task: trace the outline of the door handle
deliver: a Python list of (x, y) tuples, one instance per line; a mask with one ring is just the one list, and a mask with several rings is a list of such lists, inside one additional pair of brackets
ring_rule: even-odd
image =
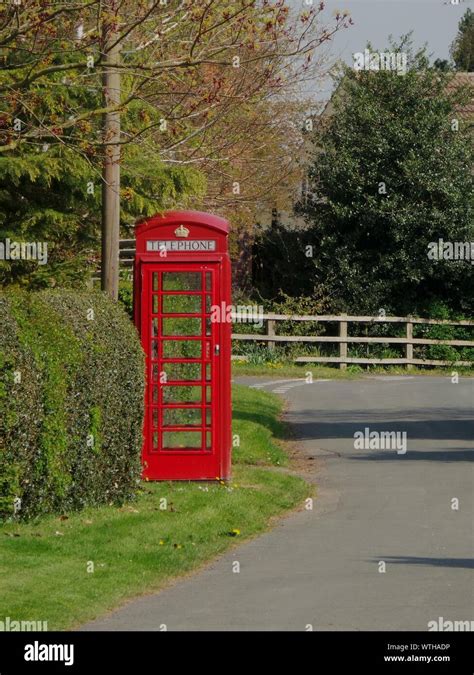
[(216, 344), (214, 348), (214, 352), (216, 356), (219, 356), (220, 352), (220, 345), (218, 344)]

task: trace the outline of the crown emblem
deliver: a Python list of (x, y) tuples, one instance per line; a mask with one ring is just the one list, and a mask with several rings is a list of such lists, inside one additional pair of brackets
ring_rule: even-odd
[(187, 228), (182, 224), (174, 231), (176, 236), (184, 238), (189, 236), (190, 230)]

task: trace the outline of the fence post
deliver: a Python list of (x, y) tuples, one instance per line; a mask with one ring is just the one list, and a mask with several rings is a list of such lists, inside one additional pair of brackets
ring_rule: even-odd
[[(273, 336), (276, 334), (275, 331), (275, 320), (269, 319), (267, 321), (267, 336)], [(267, 346), (268, 344), (268, 349), (273, 351), (275, 348), (275, 342), (271, 341), (268, 341)]]
[(407, 369), (409, 370), (413, 368), (413, 364), (411, 362), (413, 359), (413, 342), (412, 344), (413, 336), (413, 322), (407, 319), (406, 326), (406, 340), (407, 338), (406, 349)]
[[(342, 341), (342, 339), (347, 339), (347, 331), (348, 325), (347, 321), (339, 321), (339, 337), (341, 341), (339, 342), (339, 355), (341, 359), (346, 359), (348, 354), (347, 343), (346, 341)], [(347, 363), (341, 361), (339, 365), (342, 370), (347, 369)], [(347, 316), (346, 314), (341, 316)]]

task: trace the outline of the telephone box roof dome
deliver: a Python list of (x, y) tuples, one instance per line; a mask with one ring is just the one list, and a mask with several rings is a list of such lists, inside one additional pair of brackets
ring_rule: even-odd
[(187, 223), (194, 224), (204, 225), (224, 233), (228, 234), (230, 229), (228, 221), (221, 217), (204, 212), (196, 211), (167, 211), (147, 218), (142, 218), (136, 225), (136, 230), (147, 229), (161, 225), (167, 225), (182, 221)]

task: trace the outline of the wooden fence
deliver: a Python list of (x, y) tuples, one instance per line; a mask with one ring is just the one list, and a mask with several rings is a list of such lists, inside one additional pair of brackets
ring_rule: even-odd
[(136, 243), (134, 239), (121, 239), (119, 245), (119, 262), (121, 268), (133, 268), (133, 263), (134, 263)]
[[(474, 341), (469, 340), (417, 338), (412, 337), (414, 324), (433, 325), (468, 326), (474, 327), (474, 321), (458, 321), (388, 316), (308, 315), (304, 316), (284, 315), (269, 313), (258, 316), (266, 322), (266, 334), (247, 334), (233, 333), (232, 338), (236, 341), (266, 342), (270, 350), (274, 350), (276, 343), (330, 343), (339, 345), (338, 356), (300, 356), (293, 358), (296, 363), (336, 363), (344, 370), (348, 364), (396, 365), (406, 365), (408, 369), (415, 365), (444, 366), (474, 366), (474, 361), (454, 361), (414, 358), (414, 346), (423, 345), (441, 345), (457, 347), (474, 347)], [(277, 323), (283, 321), (289, 321), (327, 323), (338, 323), (338, 336), (321, 336), (279, 335), (276, 330)], [(348, 345), (357, 343), (390, 345), (395, 344), (404, 345), (404, 358), (358, 358), (348, 356)], [(351, 336), (348, 328), (351, 323), (376, 324), (384, 324), (391, 323), (405, 325), (405, 337), (367, 336)], [(233, 314), (234, 321), (238, 321), (246, 318), (245, 314)], [(232, 356), (236, 360), (247, 360), (247, 356)]]
[[(342, 370), (350, 364), (395, 365), (406, 365), (408, 369), (415, 365), (440, 366), (474, 366), (474, 361), (454, 361), (414, 358), (414, 347), (420, 345), (439, 345), (474, 348), (474, 341), (441, 339), (413, 338), (413, 326), (417, 324), (474, 327), (474, 321), (457, 321), (408, 317), (380, 316), (318, 315), (304, 315), (300, 316), (269, 313), (258, 316), (266, 322), (266, 334), (247, 334), (233, 333), (232, 337), (234, 341), (266, 342), (270, 350), (274, 350), (277, 343), (329, 343), (338, 345), (338, 356), (303, 356), (295, 357), (294, 361), (301, 363), (337, 363)], [(338, 324), (338, 334), (334, 336), (299, 336), (279, 335), (276, 330), (278, 323), (284, 321), (334, 323)], [(358, 343), (369, 344), (404, 345), (404, 358), (348, 357), (348, 345)], [(395, 337), (351, 336), (349, 329), (350, 323), (375, 324), (401, 324), (405, 326), (405, 337)], [(135, 251), (135, 239), (121, 239), (120, 244), (120, 267), (132, 274)], [(234, 321), (247, 319), (246, 315), (233, 314)], [(246, 356), (235, 356), (231, 357), (236, 360), (247, 360)]]

